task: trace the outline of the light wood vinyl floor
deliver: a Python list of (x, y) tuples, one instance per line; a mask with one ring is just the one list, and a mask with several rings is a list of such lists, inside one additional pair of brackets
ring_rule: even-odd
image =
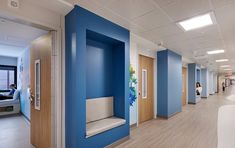
[[(228, 88), (227, 93), (221, 94), (212, 95), (206, 99), (202, 99), (198, 104), (194, 105), (187, 105), (182, 108), (182, 112), (177, 114), (169, 119), (157, 119), (146, 122), (142, 124), (137, 128), (133, 128), (131, 131), (130, 138), (129, 140), (117, 146), (117, 148), (217, 148), (217, 125), (218, 107), (228, 104), (235, 104), (235, 102), (227, 100), (226, 97), (231, 94), (235, 94), (235, 86)], [(234, 128), (230, 130), (235, 130)]]
[(30, 143), (30, 129), (29, 124), (22, 116), (18, 115), (14, 116), (10, 116), (0, 117), (0, 148), (33, 148)]

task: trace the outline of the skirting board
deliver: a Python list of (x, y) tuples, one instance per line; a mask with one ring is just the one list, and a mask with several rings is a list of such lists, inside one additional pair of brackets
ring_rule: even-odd
[(130, 136), (127, 136), (123, 138), (105, 147), (106, 148), (113, 148), (121, 144), (130, 139)]
[(194, 102), (188, 102), (188, 104), (196, 105), (196, 103)]
[(181, 112), (181, 111), (174, 113), (168, 116), (169, 117), (161, 116), (157, 115), (157, 118), (168, 119)]
[(131, 130), (132, 129), (137, 127), (137, 123), (130, 125)]

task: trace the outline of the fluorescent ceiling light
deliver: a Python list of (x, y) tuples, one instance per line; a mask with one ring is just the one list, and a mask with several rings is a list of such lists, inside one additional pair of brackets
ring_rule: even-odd
[(231, 71), (233, 69), (223, 69), (226, 71)]
[(231, 66), (229, 65), (224, 65), (220, 66), (222, 68), (226, 68)]
[(224, 53), (226, 51), (222, 50), (213, 50), (211, 51), (207, 51), (208, 54), (215, 54)]
[(212, 17), (212, 13), (208, 13), (203, 15), (202, 15), (191, 18), (177, 23), (178, 24), (186, 31), (187, 31), (200, 28), (214, 24)]
[(227, 62), (229, 60), (227, 59), (218, 59), (220, 60), (216, 60), (216, 62)]

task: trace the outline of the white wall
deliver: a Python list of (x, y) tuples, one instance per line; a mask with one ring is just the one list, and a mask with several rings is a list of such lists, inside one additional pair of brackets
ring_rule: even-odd
[(7, 18), (13, 20), (22, 20), (34, 23), (38, 25), (46, 26), (52, 28), (59, 28), (60, 26), (60, 14), (52, 10), (47, 9), (38, 5), (33, 4), (32, 1), (26, 0), (19, 0), (20, 4), (20, 8), (18, 9), (13, 9), (8, 7), (8, 0), (0, 0), (0, 17)]
[[(155, 78), (154, 89), (155, 95), (154, 93), (155, 98), (154, 99), (156, 104), (156, 102), (156, 55), (157, 45), (147, 40), (136, 35), (132, 33), (131, 32), (130, 41), (130, 62), (136, 72), (137, 82), (138, 80), (138, 58), (139, 54), (144, 55), (149, 57), (154, 58), (154, 73), (155, 71), (154, 78)], [(134, 102), (133, 106), (130, 106), (130, 125), (136, 124), (138, 120), (138, 95), (137, 98), (136, 102)], [(136, 89), (138, 93), (138, 83)], [(156, 108), (156, 105), (155, 103), (154, 105)], [(154, 111), (156, 112), (156, 110)], [(156, 115), (156, 113), (154, 114)]]
[(213, 88), (215, 93), (219, 92), (218, 91), (217, 86), (217, 74), (215, 72), (213, 75)]
[(210, 71), (209, 74), (209, 94), (211, 94), (211, 95), (215, 93), (214, 90), (214, 83), (213, 85), (214, 81), (213, 83), (214, 79), (214, 77), (213, 72)]

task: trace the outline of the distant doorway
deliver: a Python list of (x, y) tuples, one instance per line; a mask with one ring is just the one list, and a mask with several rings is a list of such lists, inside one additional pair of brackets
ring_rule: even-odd
[(186, 81), (186, 73), (187, 75), (186, 71), (187, 73), (187, 68), (183, 67), (182, 70), (182, 106), (186, 105), (186, 86), (187, 88)]
[(139, 97), (138, 105), (139, 103), (139, 123), (142, 123), (149, 120), (153, 119), (154, 109), (154, 102), (153, 100), (154, 96), (153, 91), (154, 87), (153, 70), (153, 62), (154, 60), (152, 58), (141, 55), (139, 57)]

